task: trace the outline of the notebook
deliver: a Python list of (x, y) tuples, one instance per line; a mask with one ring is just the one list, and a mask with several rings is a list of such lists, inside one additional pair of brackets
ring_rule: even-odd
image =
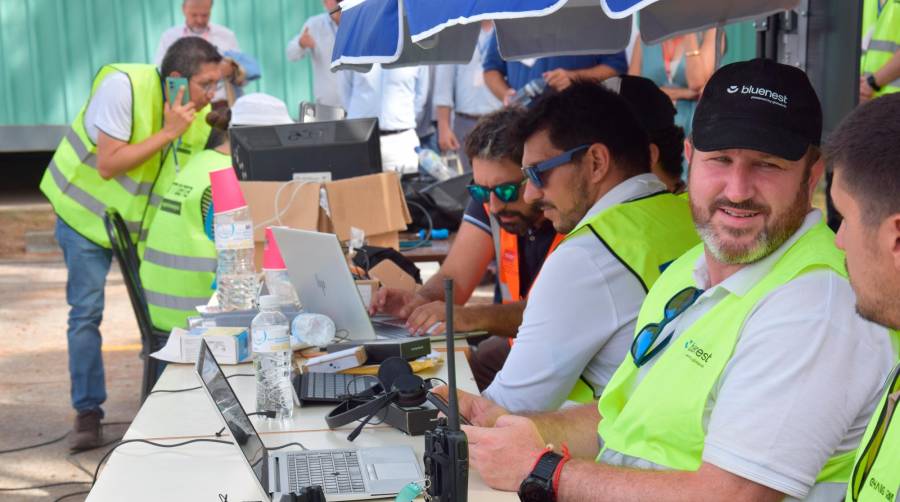
[(283, 494), (297, 493), (304, 487), (314, 485), (322, 486), (328, 501), (362, 500), (395, 496), (407, 483), (425, 478), (413, 448), (403, 446), (352, 449), (268, 451), (219, 366), (207, 344), (203, 340), (195, 368), (208, 395), (234, 438), (234, 444), (240, 453), (265, 499), (278, 498)]

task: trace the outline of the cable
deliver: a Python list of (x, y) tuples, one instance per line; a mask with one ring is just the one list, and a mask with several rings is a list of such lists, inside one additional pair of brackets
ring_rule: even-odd
[[(48, 441), (31, 445), (5, 450), (0, 450), (0, 455), (32, 449), (57, 443), (69, 436), (70, 432), (67, 432), (59, 437)], [(121, 425), (130, 425), (131, 422), (111, 422), (107, 423), (101, 423), (102, 426)], [(89, 451), (92, 449), (99, 448), (99, 446), (83, 451)]]
[(418, 203), (413, 201), (407, 200), (407, 204), (418, 208), (425, 216), (428, 223), (428, 229), (424, 238), (419, 240), (410, 246), (403, 248), (404, 251), (413, 249), (424, 246), (427, 242), (431, 241), (431, 237), (434, 227), (433, 221), (431, 216), (425, 207)]
[(291, 442), (275, 447), (270, 447), (266, 446), (267, 451), (268, 450), (277, 450), (285, 448), (289, 446), (297, 446), (301, 448), (303, 450), (309, 450), (303, 444), (296, 442)]
[(92, 489), (96, 482), (100, 469), (111, 454), (113, 452), (118, 448), (126, 444), (133, 443), (142, 443), (161, 448), (174, 448), (194, 443), (199, 443), (203, 442), (225, 444), (231, 445), (233, 442), (218, 440), (200, 438), (167, 445), (148, 440), (140, 439), (132, 439), (123, 441), (117, 444), (106, 453), (101, 459), (93, 475), (93, 479), (91, 483)]
[[(195, 390), (202, 388), (202, 386), (197, 386), (193, 387), (180, 389), (158, 389), (151, 391), (148, 395), (148, 397), (156, 393), (178, 393), (190, 391)], [(246, 374), (235, 374), (227, 376), (226, 375), (226, 379), (229, 379), (233, 377), (243, 377), (256, 376), (252, 373), (248, 373)]]
[[(275, 193), (274, 202), (274, 216), (255, 225), (254, 230), (265, 226), (274, 222), (278, 224), (279, 226), (282, 225), (281, 218), (290, 208), (299, 189), (309, 182), (298, 180), (290, 180), (280, 186)], [(292, 184), (296, 184), (287, 205), (283, 209), (279, 209), (279, 200), (284, 189)]]
[[(248, 416), (261, 415), (265, 416), (268, 418), (275, 418), (277, 412), (268, 410), (266, 411), (262, 411), (247, 413)], [(215, 433), (215, 437), (221, 437), (226, 427), (223, 426), (219, 431)]]
[(0, 492), (27, 491), (32, 490), (45, 489), (54, 487), (70, 485), (75, 484), (89, 484), (92, 482), (84, 481), (71, 481), (67, 482), (61, 482), (49, 484), (32, 486), (12, 488), (0, 488)]
[(88, 491), (81, 491), (72, 493), (65, 495), (62, 496), (54, 500), (54, 502), (59, 502), (65, 499), (76, 496), (81, 495), (85, 495), (90, 493), (89, 489)]

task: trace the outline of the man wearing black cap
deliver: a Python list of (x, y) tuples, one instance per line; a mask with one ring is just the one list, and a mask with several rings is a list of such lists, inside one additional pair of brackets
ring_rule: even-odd
[(633, 347), (610, 381), (596, 407), (586, 406), (527, 418), (504, 415), (507, 411), (479, 397), (462, 395), (460, 412), (479, 426), (467, 427), (471, 463), (494, 488), (519, 490), (523, 500), (726, 500), (731, 501), (840, 500), (850, 475), (855, 448), (878, 401), (881, 386), (896, 357), (884, 329), (859, 318), (853, 310), (854, 298), (844, 270), (844, 259), (819, 211), (811, 209), (810, 198), (824, 168), (817, 151), (821, 132), (821, 109), (813, 88), (801, 70), (770, 61), (756, 60), (724, 66), (708, 82), (693, 119), (693, 144), (686, 143), (692, 216), (704, 242), (668, 266), (649, 292), (639, 314)]

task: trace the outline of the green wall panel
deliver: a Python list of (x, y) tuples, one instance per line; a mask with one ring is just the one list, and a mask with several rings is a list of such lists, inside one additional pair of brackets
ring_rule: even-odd
[[(0, 0), (0, 125), (34, 125), (67, 124), (72, 121), (87, 97), (93, 75), (103, 64), (113, 62), (152, 62), (161, 33), (169, 27), (183, 22), (180, 0)], [(311, 97), (312, 80), (309, 60), (291, 64), (285, 57), (286, 42), (297, 33), (307, 17), (322, 12), (321, 0), (215, 0), (211, 19), (234, 30), (242, 50), (257, 59), (261, 67), (262, 78), (246, 87), (247, 92), (266, 92), (284, 100), (295, 115), (297, 102)]]

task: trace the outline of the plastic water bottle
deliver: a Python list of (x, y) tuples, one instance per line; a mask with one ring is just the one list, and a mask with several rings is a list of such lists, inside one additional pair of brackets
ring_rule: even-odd
[(546, 81), (542, 78), (537, 78), (530, 81), (518, 90), (511, 100), (511, 104), (527, 108), (529, 107), (534, 100), (544, 92), (547, 86)]
[(420, 167), (427, 173), (439, 181), (443, 181), (452, 177), (455, 173), (445, 166), (440, 157), (439, 154), (428, 148), (416, 147), (416, 151), (418, 155)]
[(288, 307), (298, 311), (301, 307), (300, 301), (295, 289), (291, 283), (286, 269), (264, 269), (264, 282), (269, 295), (275, 295), (279, 301), (279, 305)]
[(289, 419), (293, 413), (293, 395), (291, 379), (293, 353), (290, 346), (290, 337), (288, 320), (278, 309), (280, 299), (274, 295), (264, 295), (259, 298), (260, 313), (255, 316), (251, 323), (251, 334), (257, 393), (257, 411), (275, 411), (275, 419)]
[(219, 304), (224, 310), (246, 310), (252, 308), (258, 285), (254, 261), (253, 225), (248, 208), (244, 206), (214, 215), (215, 241), (217, 252), (217, 289), (216, 293)]

